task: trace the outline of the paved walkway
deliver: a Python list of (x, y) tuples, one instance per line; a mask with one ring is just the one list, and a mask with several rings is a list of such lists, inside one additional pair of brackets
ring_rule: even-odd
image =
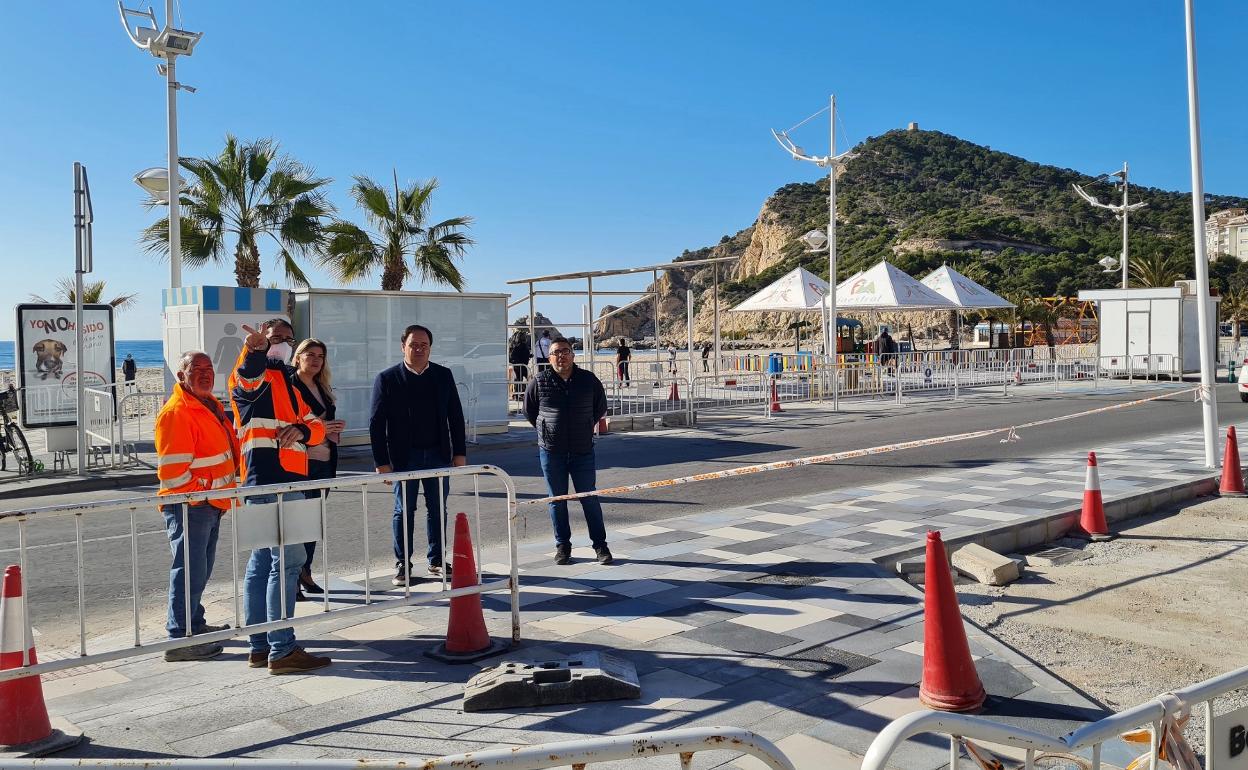
[[(278, 679), (243, 665), (246, 644), (238, 639), (214, 662), (167, 664), (151, 655), (44, 682), (50, 710), (81, 726), (93, 740), (67, 756), (264, 756), (281, 758), (432, 756), (484, 748), (697, 725), (727, 725), (752, 729), (777, 742), (802, 769), (854, 767), (876, 733), (891, 720), (916, 709), (922, 658), (922, 594), (876, 564), (873, 558), (918, 544), (928, 528), (942, 529), (947, 539), (982, 529), (1023, 523), (1079, 506), (1085, 456), (1066, 455), (967, 468), (911, 479), (666, 520), (610, 532), (617, 565), (598, 566), (587, 548), (577, 548), (572, 566), (554, 566), (546, 544), (521, 546), (523, 645), (502, 659), (538, 661), (606, 647), (634, 663), (643, 682), (641, 700), (481, 713), (460, 712), (463, 684), (477, 668), (438, 664), (421, 654), (444, 636), (447, 614), (444, 606), (382, 611), (370, 619), (332, 617), (300, 633), (302, 644), (336, 659), (333, 668), (319, 674)], [(979, 674), (990, 694), (986, 714), (1055, 735), (1102, 715), (1100, 709), (1043, 670), (968, 625)], [(1204, 468), (1199, 437), (1194, 434), (1095, 448), (1102, 459), (1103, 489), (1110, 500), (1213, 475)], [(933, 737), (910, 741), (893, 758), (898, 768), (940, 768), (947, 764), (947, 741)], [(333, 604), (352, 605), (361, 602), (364, 576), (354, 575), (331, 582)], [(485, 597), (487, 623), (497, 636), (507, 629), (506, 594)], [(708, 752), (694, 762), (701, 769), (726, 762), (756, 770), (756, 762)], [(484, 571), (502, 574), (501, 552), (486, 551)], [(1128, 754), (1108, 745), (1105, 760), (1122, 765)], [(530, 508), (528, 526), (546, 527), (545, 514)], [(390, 590), (387, 574), (373, 576), (372, 591)], [(227, 606), (213, 606), (208, 618), (232, 616)], [(300, 614), (317, 612), (320, 604), (299, 604)]]

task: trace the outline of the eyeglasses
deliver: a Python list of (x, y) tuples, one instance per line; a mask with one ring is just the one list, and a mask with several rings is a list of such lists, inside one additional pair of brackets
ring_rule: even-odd
[(569, 357), (573, 356), (573, 351), (569, 349), (550, 350), (550, 357)]
[(427, 343), (419, 343), (413, 342), (408, 344), (408, 347), (414, 350), (427, 350), (431, 348), (431, 345)]

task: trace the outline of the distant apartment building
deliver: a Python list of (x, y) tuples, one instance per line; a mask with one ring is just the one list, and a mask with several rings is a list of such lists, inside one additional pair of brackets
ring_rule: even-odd
[(1240, 207), (1216, 212), (1206, 220), (1206, 248), (1208, 259), (1213, 260), (1222, 255), (1231, 255), (1242, 261), (1248, 261), (1248, 211)]

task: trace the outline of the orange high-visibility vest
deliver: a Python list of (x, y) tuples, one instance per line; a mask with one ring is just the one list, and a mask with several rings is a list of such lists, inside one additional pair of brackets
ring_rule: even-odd
[[(325, 440), (326, 431), (323, 421), (316, 417), (290, 382), (285, 366), (274, 363), (271, 368), (263, 352), (252, 352), (245, 347), (240, 353), (234, 372), (230, 375), (229, 384), (241, 450), (240, 475), (245, 485), (281, 482), (282, 472), (304, 477), (308, 474), (307, 446), (319, 444)], [(282, 447), (278, 446), (277, 435), (287, 425), (303, 426), (309, 434), (307, 440)]]
[[(155, 426), (155, 441), (158, 463), (159, 495), (171, 495), (211, 489), (228, 489), (238, 485), (237, 472), (240, 452), (233, 426), (224, 412), (217, 414), (179, 384), (158, 413)], [(228, 510), (232, 504), (229, 499), (211, 499), (209, 503), (222, 510)]]

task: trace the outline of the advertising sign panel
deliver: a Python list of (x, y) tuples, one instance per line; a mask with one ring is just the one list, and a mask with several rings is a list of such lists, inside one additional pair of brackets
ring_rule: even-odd
[(115, 382), (114, 339), (112, 307), (107, 305), (84, 305), (84, 351), (77, 351), (73, 304), (22, 304), (17, 306), (17, 371), (21, 397), (20, 410), (23, 427), (38, 428), (76, 424), (77, 380), (81, 371), (86, 388), (110, 385)]

